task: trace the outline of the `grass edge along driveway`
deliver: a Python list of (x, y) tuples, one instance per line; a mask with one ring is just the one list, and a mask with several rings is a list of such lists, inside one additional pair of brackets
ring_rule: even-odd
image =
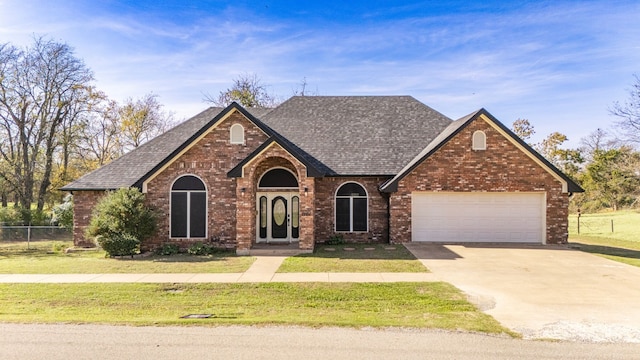
[[(123, 324), (140, 326), (153, 325), (213, 326), (226, 325), (292, 325), (313, 326), (435, 328), (439, 329), (471, 331), (487, 333), (517, 335), (499, 324), (495, 319), (479, 310), (467, 301), (464, 294), (448, 283), (435, 282), (431, 283), (336, 283), (259, 283), (235, 284), (0, 284), (0, 321), (27, 323), (86, 323)], [(211, 314), (208, 319), (181, 319), (187, 314)]]

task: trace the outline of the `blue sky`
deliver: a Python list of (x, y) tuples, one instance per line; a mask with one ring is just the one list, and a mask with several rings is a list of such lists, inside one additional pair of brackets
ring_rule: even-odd
[(257, 74), (272, 93), (287, 99), (305, 77), (309, 88), (321, 95), (410, 95), (454, 119), (483, 107), (508, 126), (517, 118), (528, 118), (537, 129), (536, 140), (555, 130), (569, 136), (571, 146), (577, 146), (579, 139), (599, 127), (608, 128), (614, 120), (607, 112), (614, 101), (624, 101), (635, 74), (640, 74), (640, 2), (634, 1), (394, 1), (161, 1), (99, 1), (0, 0), (0, 42), (23, 46), (31, 42), (34, 35), (44, 35), (68, 43), (94, 72), (97, 87), (118, 101), (152, 92), (178, 120), (189, 117), (209, 106), (202, 101), (204, 92), (216, 95), (230, 86), (233, 79), (243, 74)]

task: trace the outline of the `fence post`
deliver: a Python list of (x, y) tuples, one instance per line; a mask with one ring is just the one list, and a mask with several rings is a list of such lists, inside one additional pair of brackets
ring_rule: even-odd
[(614, 221), (615, 220), (611, 219), (611, 231), (613, 234), (614, 230)]
[(31, 231), (31, 223), (29, 223), (27, 230), (27, 248), (29, 251), (30, 247)]

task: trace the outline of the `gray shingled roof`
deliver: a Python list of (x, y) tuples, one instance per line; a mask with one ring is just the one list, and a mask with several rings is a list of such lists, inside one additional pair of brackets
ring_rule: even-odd
[[(325, 175), (395, 175), (444, 129), (452, 122), (448, 118), (409, 96), (340, 96), (322, 97), (293, 97), (274, 109), (251, 108), (246, 110), (255, 117), (256, 124), (264, 129), (277, 141), (284, 144), (303, 160)], [(99, 190), (135, 186), (207, 125), (224, 109), (210, 108), (116, 160), (63, 187), (62, 190)]]
[(132, 186), (181, 145), (216, 116), (223, 109), (211, 107), (191, 118), (108, 164), (92, 172), (61, 188), (61, 190), (94, 190), (115, 189)]
[(451, 123), (450, 119), (409, 96), (298, 96), (291, 98), (260, 118), (266, 124), (312, 157), (316, 159), (332, 170), (332, 175), (395, 175), (444, 129)]

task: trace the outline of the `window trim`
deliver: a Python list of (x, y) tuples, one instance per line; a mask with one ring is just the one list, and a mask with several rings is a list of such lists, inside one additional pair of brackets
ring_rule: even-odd
[[(334, 195), (334, 231), (337, 233), (369, 233), (369, 195), (366, 187), (360, 183), (356, 181), (347, 181), (340, 184), (336, 189)], [(366, 199), (366, 230), (361, 230), (353, 231), (353, 222), (354, 218), (353, 213), (353, 198), (362, 199)], [(349, 199), (350, 218), (349, 221), (349, 230), (337, 230), (337, 199)], [(351, 183), (359, 185), (365, 192), (365, 196), (338, 196), (339, 190), (344, 186)]]
[(472, 150), (486, 150), (487, 146), (487, 139), (486, 134), (483, 130), (477, 130), (473, 133), (472, 138)]
[[(237, 123), (234, 123), (230, 128), (230, 144), (239, 144), (244, 145), (245, 143), (245, 133), (244, 128), (241, 124)], [(236, 129), (235, 131), (240, 131), (241, 139), (240, 141), (234, 141), (234, 133), (234, 129)]]
[[(174, 179), (169, 189), (169, 239), (208, 239), (208, 230), (209, 206), (207, 185), (202, 178), (195, 174), (188, 173), (180, 175)], [(205, 193), (205, 233), (204, 237), (192, 237), (190, 229), (191, 225), (191, 221), (190, 207), (191, 197), (190, 193)], [(187, 207), (186, 230), (186, 237), (176, 237), (172, 236), (172, 223), (173, 193), (187, 193)], [(175, 183), (180, 179), (187, 176), (191, 176), (196, 178), (201, 181), (204, 186), (205, 190), (173, 190)]]

